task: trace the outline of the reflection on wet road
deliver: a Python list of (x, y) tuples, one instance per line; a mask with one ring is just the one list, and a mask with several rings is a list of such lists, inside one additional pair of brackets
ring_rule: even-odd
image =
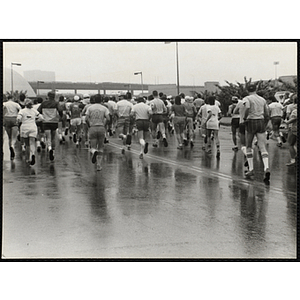
[(256, 169), (260, 169), (253, 180), (243, 179), (243, 159), (241, 151), (232, 153), (229, 128), (222, 128), (220, 160), (206, 156), (201, 149), (202, 142), (198, 136), (194, 149), (176, 150), (174, 137), (170, 138), (168, 148), (150, 149), (144, 160), (138, 159), (139, 147), (135, 140), (131, 150), (122, 155), (120, 151), (121, 142), (116, 138), (111, 138), (104, 152), (104, 169), (100, 172), (96, 172), (87, 149), (77, 148), (70, 142), (57, 147), (55, 162), (51, 164), (45, 152), (37, 155), (37, 165), (28, 168), (18, 151), (15, 161), (11, 162), (5, 152), (3, 164), (3, 255), (8, 258), (225, 258), (296, 258), (296, 175), (294, 169), (287, 169), (285, 165), (289, 158), (288, 150), (277, 148), (274, 141), (270, 141), (269, 145), (271, 176), (271, 183), (268, 187), (262, 182), (263, 171), (256, 151), (257, 161)]

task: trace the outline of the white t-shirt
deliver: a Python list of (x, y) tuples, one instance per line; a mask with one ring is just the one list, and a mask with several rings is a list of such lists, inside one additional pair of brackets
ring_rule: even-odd
[(218, 114), (222, 112), (221, 111), (218, 105), (214, 104), (216, 105), (207, 105), (207, 112), (209, 117), (209, 112), (213, 113), (212, 114), (210, 118), (207, 123), (207, 129), (219, 130), (219, 125)]
[(22, 122), (22, 124), (21, 126), (23, 130), (26, 129), (31, 129), (36, 127), (36, 118), (43, 119), (42, 115), (35, 109), (34, 108), (28, 109), (30, 108), (23, 108), (25, 109), (21, 109), (19, 113), (18, 112), (17, 120), (21, 122)]
[(282, 104), (281, 104), (278, 102), (273, 102), (269, 104), (270, 114), (270, 116), (271, 118), (277, 116), (281, 117), (283, 114), (283, 108)]
[(129, 117), (131, 111), (133, 107), (133, 104), (127, 100), (124, 99), (117, 102), (117, 106), (118, 116), (121, 117)]
[(152, 111), (150, 106), (142, 102), (140, 102), (133, 106), (132, 111), (132, 113), (134, 113), (136, 117), (136, 120), (140, 119), (144, 120), (148, 120), (150, 115), (151, 113), (152, 115)]
[(3, 108), (5, 112), (5, 116), (10, 117), (15, 117), (17, 116), (19, 111), (21, 110), (21, 106), (17, 103), (11, 100), (7, 101), (8, 102), (3, 103)]

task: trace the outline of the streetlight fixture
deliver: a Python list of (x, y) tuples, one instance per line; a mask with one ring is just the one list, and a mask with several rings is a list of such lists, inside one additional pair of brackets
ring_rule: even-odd
[(44, 81), (37, 81), (37, 97), (39, 94), (39, 83), (44, 83)]
[(139, 75), (140, 74), (141, 75), (141, 79), (142, 91), (142, 97), (143, 95), (143, 80), (142, 71), (138, 71), (140, 72), (135, 72), (134, 75)]
[(14, 92), (13, 87), (13, 65), (17, 66), (21, 66), (21, 63), (17, 63), (11, 62), (11, 82), (12, 96), (13, 94), (13, 90)]
[[(176, 42), (176, 65), (177, 81), (177, 92), (178, 96), (180, 92), (179, 79), (179, 66), (178, 51), (178, 42)], [(165, 44), (169, 44), (172, 42), (165, 42)]]
[(275, 67), (275, 85), (276, 87), (277, 79), (277, 65), (279, 65), (279, 61), (275, 61), (274, 63)]

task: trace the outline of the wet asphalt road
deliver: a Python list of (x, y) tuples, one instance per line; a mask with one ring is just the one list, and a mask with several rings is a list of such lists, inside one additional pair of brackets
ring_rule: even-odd
[(176, 149), (175, 136), (169, 137), (169, 147), (149, 148), (149, 152), (143, 160), (139, 159), (139, 146), (134, 136), (131, 150), (122, 155), (120, 150), (121, 142), (118, 138), (111, 137), (105, 148), (103, 170), (99, 173), (90, 160), (90, 154), (83, 146), (78, 148), (70, 141), (63, 145), (57, 145), (55, 162), (50, 162), (46, 152), (38, 153), (36, 166), (30, 167), (26, 164), (19, 149), (13, 162), (9, 160), (7, 141), (4, 138), (3, 181), (3, 226), (2, 255), (6, 258), (296, 258), (297, 196), (296, 169), (286, 167), (285, 163), (290, 159), (286, 143), (282, 149), (276, 147), (276, 141), (270, 139), (268, 147), (270, 158), (271, 181), (269, 186), (263, 183), (263, 166), (256, 149), (255, 169), (259, 170), (252, 181), (243, 177), (243, 156), (241, 151), (233, 152), (230, 131), (230, 127), (221, 126), (220, 134), (221, 146), (221, 157), (218, 161), (213, 154), (210, 158), (202, 151), (202, 141), (197, 130), (195, 147), (191, 150), (189, 146), (181, 151)]

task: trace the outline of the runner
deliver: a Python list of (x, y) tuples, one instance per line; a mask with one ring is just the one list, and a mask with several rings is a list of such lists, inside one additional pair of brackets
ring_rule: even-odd
[(55, 142), (56, 135), (56, 131), (58, 127), (59, 116), (63, 117), (62, 116), (62, 112), (59, 109), (58, 102), (55, 101), (55, 93), (56, 92), (52, 91), (48, 93), (48, 100), (42, 102), (38, 109), (38, 112), (42, 114), (44, 118), (44, 121), (42, 126), (43, 130), (43, 133), (46, 137), (46, 141), (47, 149), (49, 152), (49, 157), (51, 161), (53, 161), (55, 156), (55, 152), (56, 140)]
[(190, 146), (193, 147), (194, 145), (193, 138), (194, 140), (194, 120), (197, 114), (196, 108), (193, 102), (193, 97), (186, 96), (185, 99), (185, 103), (183, 104), (185, 108), (186, 112), (186, 119), (184, 137), (184, 142), (185, 146), (187, 146), (190, 140)]
[(82, 126), (81, 113), (84, 107), (84, 106), (80, 101), (80, 97), (76, 94), (73, 99), (74, 99), (74, 102), (70, 105), (69, 109), (70, 119), (70, 124), (71, 126), (70, 131), (72, 135), (73, 133), (73, 141), (76, 145), (76, 147), (78, 147), (81, 141), (82, 137)]
[(264, 181), (267, 185), (270, 179), (270, 175), (268, 153), (266, 149), (266, 139), (265, 130), (266, 124), (269, 118), (269, 113), (267, 105), (265, 99), (260, 96), (256, 94), (256, 86), (252, 84), (248, 86), (249, 96), (244, 97), (246, 110), (245, 111), (244, 119), (246, 123), (247, 139), (246, 143), (247, 145), (247, 159), (249, 166), (249, 171), (245, 175), (249, 177), (254, 175), (253, 164), (253, 158), (252, 143), (255, 136), (257, 137), (258, 146), (260, 151), (263, 162), (264, 168)]
[(83, 114), (83, 110), (90, 104), (90, 98), (89, 94), (84, 94), (83, 96), (83, 100), (81, 100), (81, 102), (83, 105), (83, 109), (81, 113), (82, 126), (82, 130), (85, 143), (85, 145), (88, 149), (89, 145), (88, 136), (88, 127), (85, 120), (86, 116)]
[(59, 110), (62, 114), (62, 116), (60, 116), (58, 124), (58, 131), (60, 145), (61, 144), (65, 142), (65, 138), (66, 120), (66, 113), (67, 111), (66, 106), (64, 100), (64, 96), (61, 96), (60, 95), (58, 104)]
[(36, 143), (35, 140), (37, 136), (37, 132), (36, 119), (37, 117), (40, 121), (44, 120), (44, 118), (38, 111), (31, 107), (33, 106), (31, 99), (26, 99), (24, 103), (25, 107), (25, 108), (19, 111), (17, 118), (17, 123), (21, 123), (20, 130), (20, 136), (24, 139), (26, 147), (26, 151), (25, 156), (26, 162), (30, 163), (30, 165), (34, 165), (35, 163), (35, 152), (36, 146), (35, 148)]
[(292, 96), (293, 103), (293, 107), (289, 109), (292, 111), (289, 113), (288, 120), (283, 121), (289, 126), (288, 137), (289, 148), (291, 159), (286, 165), (289, 166), (294, 166), (296, 165), (297, 153), (297, 93)]
[(198, 121), (200, 125), (200, 131), (201, 135), (204, 140), (204, 145), (202, 146), (202, 150), (207, 150), (207, 138), (206, 125), (206, 121), (208, 116), (207, 111), (208, 105), (208, 101), (206, 97), (204, 104), (204, 105), (201, 106), (197, 115), (196, 118)]
[(105, 131), (105, 123), (110, 120), (109, 111), (102, 103), (102, 98), (100, 94), (96, 94), (94, 98), (95, 103), (89, 106), (86, 111), (86, 122), (89, 127), (89, 138), (91, 147), (90, 151), (92, 155), (92, 163), (97, 163), (97, 171), (102, 170), (102, 165), (104, 145)]
[(218, 135), (219, 131), (219, 121), (222, 117), (221, 115), (221, 111), (219, 107), (215, 102), (215, 96), (209, 96), (208, 99), (207, 114), (206, 127), (207, 131), (206, 135), (208, 138), (208, 143), (207, 154), (212, 154), (211, 145), (212, 140), (214, 140), (217, 148), (216, 157), (219, 158), (220, 156), (220, 144)]
[[(42, 126), (43, 122), (37, 120), (36, 122), (38, 133), (37, 132), (36, 142), (36, 146), (37, 152), (40, 152), (41, 150), (41, 138)], [(40, 105), (43, 101), (43, 98), (39, 97), (38, 97), (34, 103), (33, 108), (33, 109), (38, 110), (38, 109)], [(45, 147), (45, 144), (44, 145)]]
[(242, 101), (240, 100), (239, 100), (237, 96), (233, 96), (232, 99), (232, 103), (233, 104), (229, 105), (228, 112), (228, 116), (232, 118), (231, 120), (231, 124), (232, 138), (234, 146), (231, 150), (238, 151), (237, 140), (237, 131), (239, 127), (239, 125), (240, 117), (238, 113), (234, 113), (234, 111), (238, 103)]
[(130, 118), (130, 114), (133, 107), (133, 104), (130, 102), (131, 98), (131, 93), (127, 93), (125, 99), (121, 100), (117, 102), (117, 109), (116, 111), (118, 116), (117, 131), (119, 133), (119, 137), (123, 140), (123, 146), (121, 150), (122, 154), (124, 154), (126, 146), (128, 150), (130, 150), (131, 144), (131, 137)]
[(272, 101), (269, 105), (269, 112), (271, 120), (272, 128), (274, 137), (277, 139), (277, 145), (278, 147), (282, 147), (282, 143), (283, 143), (286, 141), (281, 132), (280, 131), (280, 127), (283, 114), (283, 108), (282, 104), (280, 104), (274, 96), (271, 96), (270, 99)]
[(184, 134), (183, 135), (185, 125), (186, 115), (186, 110), (183, 104), (181, 104), (181, 97), (176, 95), (175, 99), (175, 103), (172, 105), (171, 110), (171, 119), (173, 120), (176, 137), (177, 139), (178, 145), (177, 149), (182, 150), (183, 146)]
[(158, 98), (158, 93), (157, 91), (153, 91), (152, 95), (153, 95), (154, 99), (150, 101), (150, 106), (152, 110), (152, 114), (153, 113), (151, 122), (152, 126), (151, 130), (152, 136), (154, 140), (153, 147), (158, 147), (158, 143), (159, 139), (157, 135), (158, 131), (160, 132), (163, 138), (163, 142), (165, 147), (168, 147), (168, 143), (166, 138), (165, 127), (163, 121), (163, 114), (167, 112), (167, 108), (162, 100)]
[(12, 161), (15, 157), (15, 151), (14, 147), (17, 140), (18, 132), (17, 117), (18, 113), (21, 109), (21, 107), (18, 103), (14, 101), (13, 97), (10, 94), (8, 97), (8, 101), (4, 103), (3, 104), (3, 124), (8, 136), (8, 144), (10, 151), (10, 158)]
[[(247, 171), (249, 170), (248, 165), (247, 157), (246, 138), (246, 133), (244, 120), (245, 110), (246, 110), (245, 103), (245, 99), (243, 98), (242, 100), (238, 102), (233, 112), (233, 114), (239, 114), (239, 135), (241, 146), (241, 151), (243, 152), (245, 161), (244, 164), (245, 167), (247, 167)], [(253, 154), (253, 148), (252, 150), (252, 156)]]
[(138, 130), (137, 135), (139, 142), (141, 146), (140, 159), (143, 159), (143, 154), (147, 154), (148, 152), (148, 143), (150, 136), (149, 130), (150, 124), (150, 120), (149, 120), (152, 113), (151, 107), (149, 105), (145, 104), (144, 99), (143, 97), (139, 97), (136, 99), (137, 103), (137, 104), (133, 106), (132, 110), (131, 111), (131, 115), (134, 116), (136, 122), (137, 130)]

